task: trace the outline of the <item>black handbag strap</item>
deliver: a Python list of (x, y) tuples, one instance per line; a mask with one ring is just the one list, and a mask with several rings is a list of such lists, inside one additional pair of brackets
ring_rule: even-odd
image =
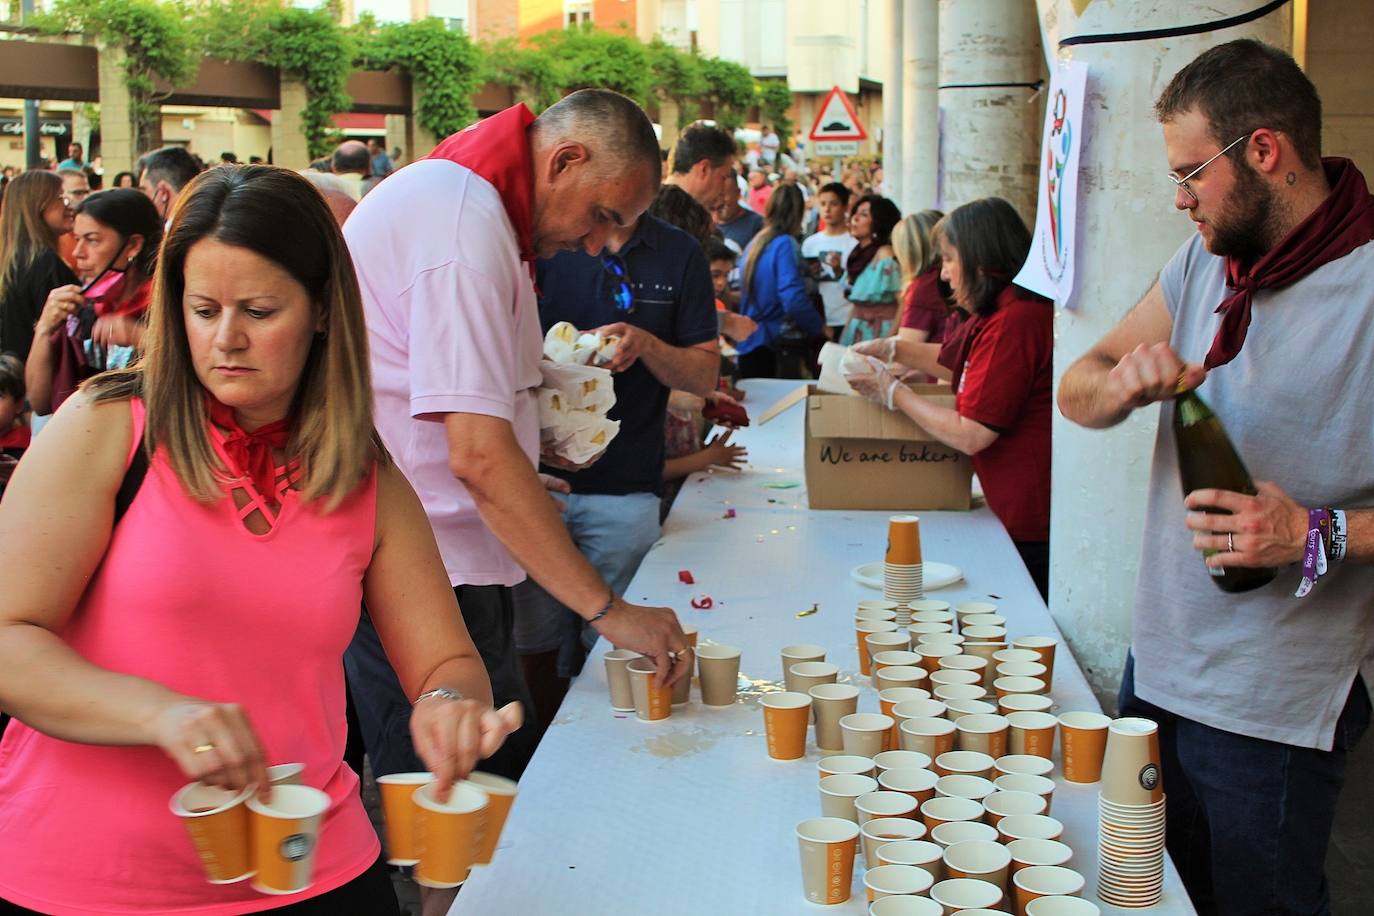
[(139, 491), (147, 472), (149, 464), (145, 449), (140, 445), (136, 450), (115, 497), (115, 507), (112, 527), (117, 526), (127, 511)]

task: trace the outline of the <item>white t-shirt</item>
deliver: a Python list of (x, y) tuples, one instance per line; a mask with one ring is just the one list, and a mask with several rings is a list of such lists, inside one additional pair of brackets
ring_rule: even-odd
[[(845, 325), (849, 318), (850, 304), (844, 297), (840, 282), (844, 272), (844, 264), (857, 242), (848, 232), (838, 235), (830, 235), (822, 231), (805, 238), (801, 249), (803, 259), (821, 259), (821, 271), (818, 283), (825, 309), (827, 326)], [(840, 269), (833, 272), (823, 257), (831, 251), (840, 253)]]
[(539, 421), (535, 392), (541, 383), (542, 334), (529, 266), (521, 261), (515, 233), (497, 190), (484, 179), (456, 162), (436, 159), (416, 162), (394, 173), (366, 196), (343, 228), (360, 284), (368, 331), (377, 429), (390, 453), (417, 492), (432, 525), (452, 585), (514, 585), (525, 579), (524, 571), (481, 519), (471, 495), (450, 469), (445, 413), (472, 413), (508, 420), (532, 465), (538, 461)]

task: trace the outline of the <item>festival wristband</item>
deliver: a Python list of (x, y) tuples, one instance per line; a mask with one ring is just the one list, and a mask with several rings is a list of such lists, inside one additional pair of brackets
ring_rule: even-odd
[(1314, 584), (1328, 569), (1325, 541), (1331, 530), (1332, 512), (1327, 509), (1311, 509), (1309, 513), (1309, 523), (1303, 562), (1302, 580), (1295, 594), (1299, 599), (1309, 594)]
[(1348, 532), (1346, 514), (1343, 510), (1331, 510), (1332, 520), (1329, 559), (1335, 562), (1343, 561), (1346, 556)]

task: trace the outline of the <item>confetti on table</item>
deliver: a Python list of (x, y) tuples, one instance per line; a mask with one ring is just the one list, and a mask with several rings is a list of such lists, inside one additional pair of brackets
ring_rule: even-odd
[(795, 617), (800, 618), (812, 615), (817, 614), (819, 610), (818, 604), (813, 604), (810, 608), (796, 613)]
[(683, 584), (696, 584), (692, 573), (688, 570), (681, 570), (678, 574), (679, 582)]
[(727, 519), (731, 519), (736, 518), (736, 510), (733, 508), (729, 508), (721, 518)]
[(800, 486), (800, 482), (793, 480), (770, 482), (763, 485), (765, 488), (776, 489), (792, 489)]
[(696, 609), (711, 609), (714, 605), (714, 600), (708, 595), (701, 595), (690, 599), (691, 606)]

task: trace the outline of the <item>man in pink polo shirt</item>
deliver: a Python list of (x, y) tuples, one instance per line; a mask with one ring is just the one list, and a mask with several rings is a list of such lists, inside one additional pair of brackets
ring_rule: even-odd
[[(686, 639), (671, 609), (635, 606), (616, 596), (574, 546), (538, 473), (539, 425), (535, 392), (541, 382), (542, 338), (532, 277), (534, 258), (573, 248), (599, 255), (610, 232), (632, 226), (657, 192), (661, 161), (651, 123), (634, 102), (613, 92), (582, 89), (535, 117), (520, 104), (444, 140), (429, 157), (396, 172), (365, 197), (344, 226), (366, 309), (379, 434), (423, 502), (470, 632), (486, 663), (497, 703), (528, 699), (514, 651), (511, 588), (529, 575), (614, 643), (654, 658), (661, 677), (676, 681), (691, 669)], [(407, 726), (412, 699), (403, 695), (366, 613), (345, 661), (371, 764), (376, 775), (420, 769)], [(533, 751), (534, 733), (528, 722), (482, 769), (517, 777)]]

